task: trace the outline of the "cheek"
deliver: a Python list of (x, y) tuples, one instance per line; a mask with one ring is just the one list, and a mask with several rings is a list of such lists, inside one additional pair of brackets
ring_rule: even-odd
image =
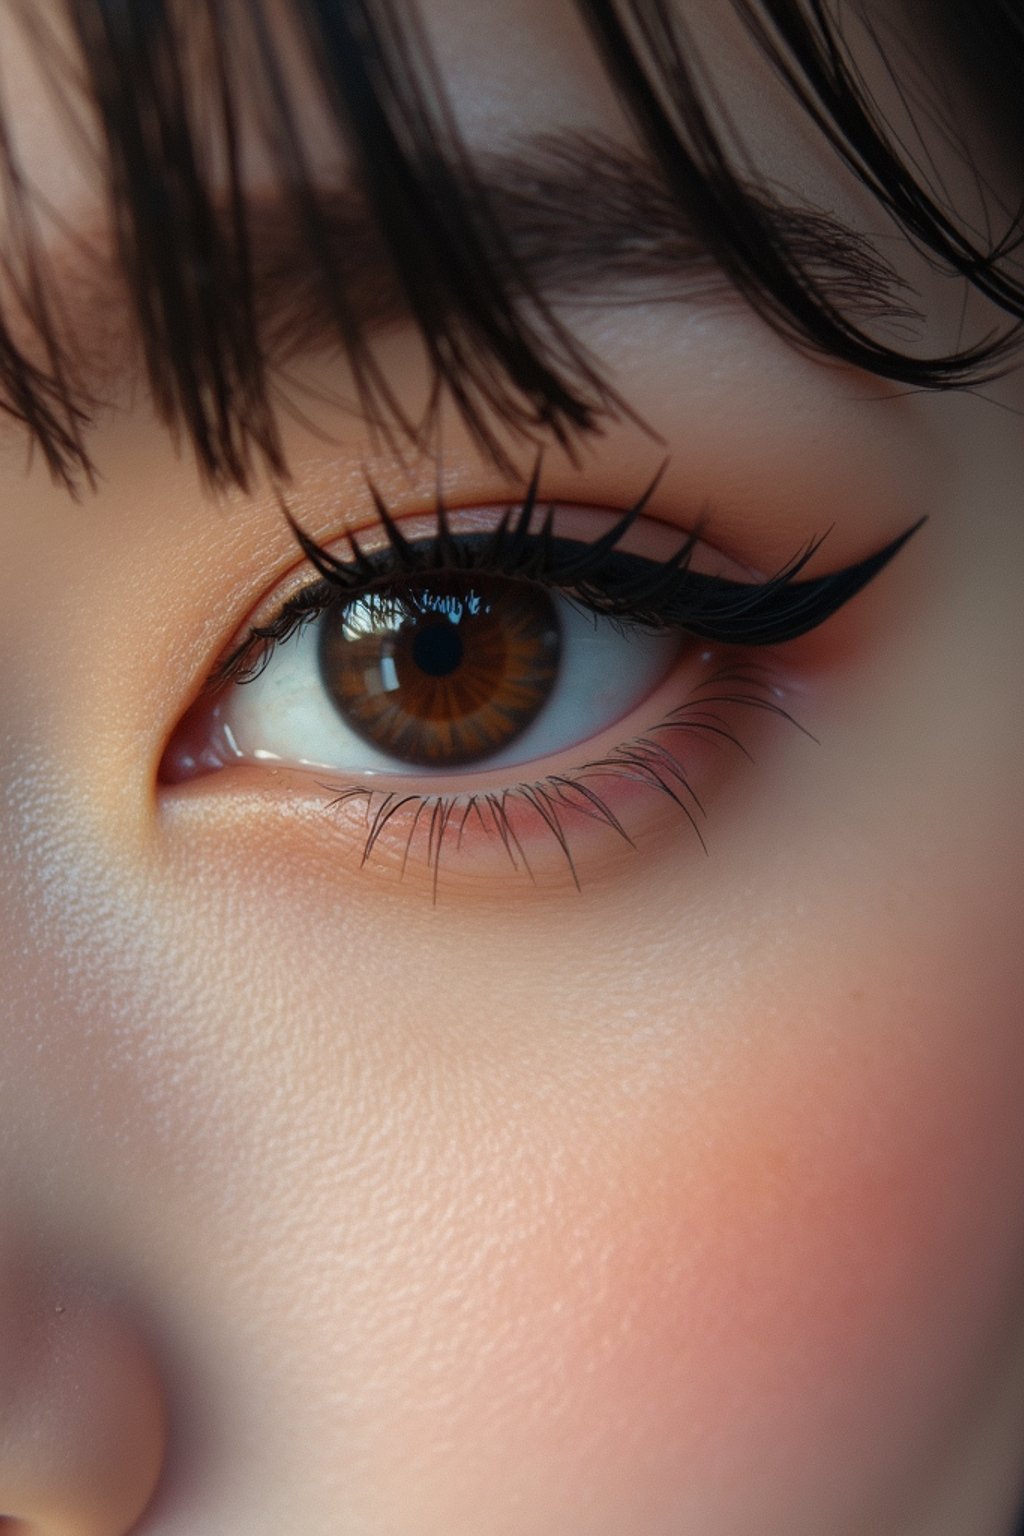
[[(827, 860), (798, 909), (795, 864), (760, 860), (756, 889), (739, 881), (726, 853), (689, 901), (666, 902), (663, 934), (649, 904), (581, 902), (555, 925), (508, 924), (497, 946), (491, 915), (461, 919), (446, 941), (428, 908), (381, 957), (401, 916), (350, 889), (327, 925), (323, 898), (336, 874), (318, 834), (290, 877), (280, 868), (280, 825), (255, 835), (242, 817), (227, 850), (221, 829), (132, 895), (130, 919), (82, 875), (82, 924), (35, 987), (20, 1081), (38, 1084), (41, 1059), (51, 1075), (40, 1123), (69, 1103), (75, 1130), (57, 1149), (69, 1223), (102, 1224), (111, 1248), (138, 1274), (186, 1360), (178, 1420), (195, 1421), (200, 1398), (231, 1428), (225, 1509), (265, 1503), (290, 1527), (296, 1488), (345, 1512), (353, 1528), (539, 1536), (676, 1536), (691, 1529), (705, 1536), (861, 1536), (935, 1487), (979, 1404), (993, 1399), (1024, 1315), (1024, 1172), (1019, 875), (989, 856), (903, 892), (868, 860), (858, 872)], [(731, 939), (693, 941), (683, 986), (679, 934), (701, 935), (700, 915)], [(66, 967), (76, 1001), (40, 1002), (40, 988)], [(605, 956), (600, 977), (565, 974), (564, 954)], [(137, 942), (119, 970), (100, 918), (121, 938), (135, 924)], [(273, 905), (251, 871), (276, 880)]]
[[(987, 943), (967, 926), (945, 936), (923, 921), (919, 935), (905, 925), (900, 956), (867, 969), (854, 940), (848, 967), (829, 965), (829, 981), (747, 1001), (738, 1047), (721, 1053), (713, 1082), (693, 1082), (681, 1060), (656, 1093), (567, 1091), (561, 1108), (539, 1109), (514, 1141), (496, 1122), (478, 1125), (461, 1150), (477, 1169), (458, 1201), (453, 1248), (433, 1254), (428, 1329), (440, 1345), (396, 1412), (404, 1454), (422, 1458), (416, 1487), (429, 1486), (450, 1520), (485, 1519), (488, 1500), (518, 1498), (529, 1530), (726, 1535), (753, 1530), (861, 1532), (905, 1514), (907, 1527), (964, 1451), (965, 1424), (998, 1399), (1005, 1373), (1017, 1370), (1024, 1301), (1024, 1145), (1020, 1113), (1024, 1068), (1017, 1021), (1024, 980), (1005, 969), (986, 992), (976, 964)], [(786, 966), (804, 978), (821, 977), (821, 933), (806, 950), (788, 949)], [(387, 1456), (376, 1466), (381, 1487), (407, 1487)], [(954, 962), (961, 943), (976, 967), (960, 972)]]

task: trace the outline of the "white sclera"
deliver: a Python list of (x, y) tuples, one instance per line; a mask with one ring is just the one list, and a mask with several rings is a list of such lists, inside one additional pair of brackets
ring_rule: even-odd
[(425, 769), (378, 751), (347, 725), (321, 682), (318, 659), (319, 618), (278, 646), (263, 672), (254, 681), (232, 687), (220, 702), (219, 719), (224, 741), (243, 759), (361, 774), (367, 773), (444, 778), (538, 761), (586, 742), (631, 712), (656, 688), (680, 653), (685, 641), (679, 633), (651, 634), (634, 628), (624, 631), (617, 623), (582, 610), (567, 598), (552, 593), (562, 633), (562, 647), (557, 679), (549, 699), (529, 727), (502, 751), (458, 770)]

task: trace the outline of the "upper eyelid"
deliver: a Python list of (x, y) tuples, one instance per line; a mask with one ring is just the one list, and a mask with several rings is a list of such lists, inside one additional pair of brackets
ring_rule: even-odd
[[(459, 536), (482, 527), (487, 532), (506, 511), (516, 514), (529, 504), (535, 515), (552, 510), (562, 518), (582, 514), (599, 516), (607, 526), (621, 519), (628, 511), (641, 512), (662, 478), (667, 461), (660, 468), (630, 508), (610, 506), (563, 496), (541, 498), (537, 492), (541, 459), (537, 459), (532, 477), (522, 496), (451, 506), (438, 494), (434, 508), (417, 507), (401, 513), (392, 512), (371, 482), (367, 481), (377, 514), (336, 534), (308, 539), (319, 551), (332, 555), (356, 541), (369, 555), (388, 547), (388, 525), (400, 526), (405, 537), (427, 540), (434, 536), (440, 518), (446, 518)], [(244, 634), (273, 617), (286, 603), (312, 585), (309, 575), (310, 561), (299, 545), (302, 557), (294, 561), (275, 581), (269, 594), (260, 599), (244, 624), (238, 627), (221, 654), (231, 654)], [(646, 512), (644, 527), (657, 526), (673, 549), (692, 535), (682, 526)], [(284, 498), (279, 496), (279, 510), (294, 532), (307, 537)], [(721, 553), (720, 560), (740, 570), (735, 560)], [(704, 529), (708, 520), (696, 520), (698, 533)]]
[[(620, 550), (612, 543), (606, 561), (626, 565), (628, 578), (609, 607), (596, 600), (597, 592), (609, 593), (608, 585), (595, 580), (599, 564), (586, 572), (586, 554), (607, 542), (599, 538), (591, 543), (554, 536), (556, 543), (575, 546), (583, 553), (584, 565), (578, 583), (556, 580), (557, 568), (534, 579), (578, 596), (593, 612), (628, 622), (660, 621), (717, 643), (754, 646), (784, 643), (818, 627), (848, 602), (886, 566), (927, 519), (923, 517), (881, 549), (854, 564), (824, 576), (795, 580), (824, 540), (824, 535), (808, 543), (786, 566), (765, 580), (739, 581), (690, 570), (690, 556), (699, 543), (696, 532), (684, 537), (674, 556), (659, 560)], [(289, 598), (280, 600), (272, 620), (265, 626), (250, 625), (245, 639), (231, 648), (210, 679), (210, 688), (259, 674), (276, 645), (337, 602), (347, 601), (382, 586), (453, 567), (425, 562), (421, 570), (389, 568), (386, 558), (372, 577), (346, 591), (325, 578), (300, 584)], [(705, 606), (672, 613), (669, 595), (689, 590), (697, 592)], [(515, 577), (518, 572), (482, 563), (479, 571)], [(393, 555), (396, 548), (388, 517), (389, 543), (374, 554)], [(440, 547), (438, 534), (411, 547)], [(453, 534), (456, 543), (487, 536)], [(662, 603), (653, 601), (660, 582), (664, 590)], [(398, 532), (400, 554), (407, 542)], [(646, 590), (639, 585), (641, 575), (649, 581)], [(528, 533), (525, 538), (538, 541), (540, 534)]]
[[(311, 579), (307, 560), (294, 567), (291, 576), (276, 586), (275, 594), (261, 602), (256, 614), (229, 644), (215, 668), (208, 687), (216, 687), (225, 680), (225, 671), (255, 645), (261, 643), (259, 631), (268, 629), (294, 605), (325, 587), (323, 579)], [(387, 532), (388, 523), (432, 525), (418, 539), (402, 534), (417, 546), (428, 544), (436, 538), (436, 512), (432, 514), (417, 513), (397, 519), (378, 519), (362, 528), (348, 530), (339, 541), (329, 540), (315, 544), (322, 553), (333, 555), (335, 546), (357, 543), (371, 558), (386, 553), (390, 547)], [(444, 513), (452, 522), (453, 536), (462, 543), (479, 530), (457, 526), (461, 520), (469, 516), (475, 521), (485, 514), (492, 513), (498, 516), (523, 510), (525, 501), (497, 504), (494, 508), (445, 509)], [(649, 517), (673, 537), (674, 546), (697, 546), (698, 535)], [(613, 523), (623, 520), (623, 513), (607, 508), (586, 508), (589, 512), (598, 512)], [(564, 512), (578, 510), (562, 500), (539, 505), (545, 510)], [(525, 500), (536, 511), (536, 475)], [(634, 505), (634, 512), (642, 507), (657, 481), (656, 476), (647, 491)], [(382, 584), (403, 573), (383, 570), (378, 579)], [(560, 535), (564, 542), (574, 542), (583, 551), (589, 546), (586, 539), (570, 540)], [(291, 515), (287, 514), (293, 527), (297, 527)], [(378, 511), (384, 505), (378, 497)], [(655, 567), (663, 562), (651, 561)]]

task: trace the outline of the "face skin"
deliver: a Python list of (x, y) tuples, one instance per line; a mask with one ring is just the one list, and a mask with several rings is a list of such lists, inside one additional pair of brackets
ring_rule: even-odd
[[(919, 394), (794, 351), (743, 309), (648, 302), (573, 311), (578, 331), (652, 432), (617, 424), (574, 465), (552, 448), (543, 462), (544, 496), (614, 511), (630, 504), (669, 455), (649, 516), (684, 533), (709, 506), (708, 554), (770, 573), (831, 526), (814, 573), (863, 559), (927, 513), (929, 521), (878, 580), (820, 631), (770, 655), (780, 702), (815, 739), (761, 710), (729, 718), (750, 753), (694, 743), (709, 855), (669, 802), (639, 801), (636, 846), (582, 828), (578, 895), (554, 847), (538, 838), (536, 887), (488, 849), (441, 870), (437, 903), (422, 859), (396, 877), (404, 833), (362, 869), (359, 811), (329, 811), (323, 774), (247, 765), (174, 786), (157, 778), (166, 745), (225, 648), (300, 562), (270, 485), (213, 498), (140, 395), (110, 410), (92, 440), (100, 487), (76, 506), (8, 426), (0, 450), (0, 1513), (36, 1536), (155, 1536), (463, 1536), (1005, 1536), (1024, 1497), (1024, 1005), (1022, 760), (1024, 369), (977, 393)], [(576, 22), (542, 0), (473, 8), (432, 0), (424, 12), (470, 142), (485, 149), (513, 126), (625, 129)], [(398, 514), (429, 514), (439, 471), (429, 454), (400, 467), (375, 448), (358, 418), (323, 406), (332, 441), (289, 421), (290, 505), (320, 540), (373, 524), (367, 469)], [(761, 170), (873, 234), (886, 226), (739, 42), (723, 6), (693, 9), (740, 128), (756, 129)], [(26, 161), (72, 216), (86, 218), (90, 195), (29, 57), (6, 82)], [(535, 453), (516, 444), (517, 484), (479, 457), (453, 411), (444, 418), (443, 486), (451, 507), (498, 507), (519, 495)], [(415, 337), (394, 331), (379, 353), (414, 408), (428, 387)], [(962, 294), (950, 283), (928, 312), (927, 348), (955, 342)], [(340, 363), (308, 358), (301, 380), (346, 393)], [(703, 664), (691, 657), (675, 683), (685, 694)], [(632, 734), (655, 720), (638, 700)]]

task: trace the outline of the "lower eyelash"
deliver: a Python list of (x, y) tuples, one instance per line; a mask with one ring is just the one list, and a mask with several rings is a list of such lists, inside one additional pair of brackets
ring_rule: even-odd
[(788, 722), (811, 740), (817, 740), (778, 700), (781, 691), (770, 668), (751, 662), (731, 665), (702, 680), (687, 700), (646, 733), (573, 770), (500, 790), (426, 795), (358, 786), (321, 786), (333, 792), (329, 808), (364, 801), (366, 834), (360, 866), (369, 864), (386, 830), (400, 818), (409, 823), (398, 870), (403, 878), (417, 849), (422, 854), (430, 875), (433, 901), (437, 902), (443, 855), (447, 846), (460, 851), (468, 824), (475, 819), (483, 833), (499, 842), (515, 872), (537, 881), (509, 808), (525, 807), (554, 840), (578, 892), (583, 889), (566, 819), (578, 816), (605, 826), (634, 850), (635, 841), (592, 781), (618, 780), (651, 790), (671, 801), (687, 820), (706, 855), (710, 851), (701, 824), (707, 813), (682, 760), (660, 736), (697, 734), (724, 743), (753, 762), (753, 756), (730, 725), (727, 711), (737, 707), (761, 711)]

